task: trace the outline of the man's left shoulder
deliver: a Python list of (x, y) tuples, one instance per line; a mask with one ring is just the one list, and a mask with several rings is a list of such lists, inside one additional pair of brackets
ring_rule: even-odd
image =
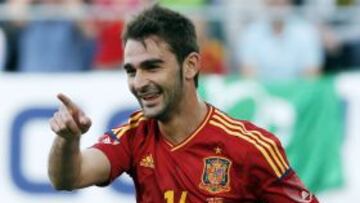
[(244, 127), (246, 130), (247, 131), (260, 136), (265, 137), (269, 139), (273, 140), (277, 142), (279, 142), (279, 140), (276, 135), (273, 134), (273, 133), (266, 129), (250, 121), (246, 120), (241, 120), (241, 123), (242, 121)]
[(267, 137), (272, 138), (275, 136), (272, 133), (265, 129), (255, 124), (248, 120), (244, 120), (237, 118), (234, 117), (216, 108), (214, 108), (214, 112), (211, 119), (210, 120), (210, 124), (214, 125), (228, 133), (231, 132), (241, 132), (246, 134), (250, 133), (251, 134), (255, 133), (256, 134), (260, 134)]

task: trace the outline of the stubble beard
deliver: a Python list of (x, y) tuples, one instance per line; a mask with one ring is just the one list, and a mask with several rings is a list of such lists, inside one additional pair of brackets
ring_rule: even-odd
[(179, 103), (181, 102), (182, 96), (183, 87), (181, 83), (177, 80), (175, 85), (174, 85), (173, 89), (168, 89), (167, 92), (168, 92), (167, 97), (165, 94), (162, 108), (159, 112), (154, 118), (162, 122), (165, 122), (171, 119), (179, 110)]
[(141, 98), (135, 95), (144, 113), (145, 117), (154, 119), (158, 120), (162, 122), (165, 122), (171, 119), (174, 114), (179, 111), (179, 105), (182, 99), (183, 91), (183, 90), (182, 72), (180, 68), (178, 75), (178, 77), (176, 77), (175, 81), (171, 87), (164, 87), (157, 84), (151, 84), (155, 86), (151, 88), (156, 88), (160, 93), (162, 97), (162, 101), (159, 105), (161, 106), (159, 107), (154, 107), (156, 108), (160, 108), (157, 112), (153, 113), (148, 112), (147, 107), (144, 107), (143, 102), (142, 104)]

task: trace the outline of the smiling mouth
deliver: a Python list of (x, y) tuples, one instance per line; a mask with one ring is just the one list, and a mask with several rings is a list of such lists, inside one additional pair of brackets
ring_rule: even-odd
[(138, 97), (143, 105), (146, 106), (151, 107), (157, 105), (158, 101), (158, 99), (161, 95), (160, 92), (156, 92), (151, 93), (143, 94), (138, 95)]
[(137, 91), (134, 91), (135, 95), (141, 104), (143, 106), (152, 107), (158, 105), (160, 101), (159, 97), (160, 98), (163, 92), (161, 88), (155, 85), (150, 85), (142, 88)]
[(142, 96), (141, 99), (146, 101), (150, 101), (155, 99), (159, 97), (161, 95), (159, 94), (151, 94), (153, 95)]

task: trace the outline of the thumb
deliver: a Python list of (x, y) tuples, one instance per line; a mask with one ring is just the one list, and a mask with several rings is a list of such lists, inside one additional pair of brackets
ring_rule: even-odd
[(89, 129), (91, 126), (92, 122), (90, 118), (83, 114), (80, 114), (79, 117), (79, 125), (82, 133), (86, 133)]

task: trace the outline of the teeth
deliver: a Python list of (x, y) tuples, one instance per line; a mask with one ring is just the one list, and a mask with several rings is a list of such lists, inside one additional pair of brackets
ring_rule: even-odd
[(157, 94), (154, 94), (150, 95), (142, 96), (143, 99), (150, 99), (155, 97), (159, 95)]

